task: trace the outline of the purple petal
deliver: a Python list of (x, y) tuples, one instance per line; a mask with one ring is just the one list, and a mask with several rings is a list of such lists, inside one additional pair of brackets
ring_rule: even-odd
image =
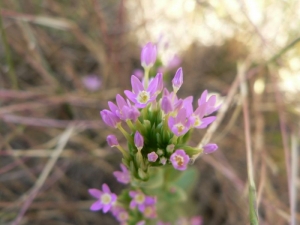
[(136, 100), (136, 96), (137, 98), (136, 94), (132, 93), (131, 91), (125, 90), (124, 92), (127, 97), (133, 102), (136, 103), (137, 101)]
[(181, 122), (184, 123), (186, 119), (186, 109), (182, 108), (183, 109), (180, 109), (177, 115), (176, 120), (177, 122)]
[(129, 193), (130, 197), (134, 198), (137, 193), (134, 191), (130, 191)]
[(148, 93), (149, 91), (152, 96), (157, 90), (157, 82), (158, 82), (156, 77), (153, 79), (152, 80), (149, 85), (147, 89)]
[(117, 93), (116, 100), (117, 104), (120, 110), (121, 109), (123, 108), (123, 106), (127, 106), (126, 102), (122, 96), (118, 94)]
[(107, 213), (110, 209), (111, 208), (111, 204), (106, 204), (108, 205), (104, 205), (103, 208), (103, 213)]
[(136, 207), (136, 203), (133, 199), (130, 203), (130, 208), (132, 209)]
[(95, 211), (96, 211), (100, 210), (103, 206), (101, 202), (99, 201), (94, 202), (91, 206), (90, 209), (90, 210)]
[(205, 128), (210, 124), (215, 121), (216, 117), (214, 116), (209, 117), (203, 118), (201, 122), (203, 123), (198, 127), (196, 127), (202, 129)]
[(107, 184), (104, 183), (102, 186), (102, 189), (104, 193), (111, 193), (111, 192)]
[(111, 202), (115, 202), (117, 199), (117, 195), (113, 193), (112, 195), (111, 193)]
[(120, 164), (120, 166), (123, 172), (128, 172), (128, 170), (124, 164)]
[(140, 93), (139, 92), (144, 90), (144, 88), (142, 84), (138, 78), (136, 76), (132, 75), (131, 77), (131, 81), (133, 92), (136, 94)]
[(113, 102), (109, 101), (108, 104), (109, 107), (112, 113), (116, 114), (116, 111), (120, 110), (119, 109)]
[(102, 193), (100, 190), (96, 189), (89, 189), (88, 191), (90, 195), (98, 199), (101, 195)]
[(186, 98), (183, 100), (183, 106), (186, 110), (186, 117), (190, 116), (193, 112), (193, 106), (192, 104), (193, 100), (193, 96), (190, 96)]
[(208, 93), (206, 89), (202, 94), (199, 100), (198, 101), (198, 106), (200, 106), (200, 105), (205, 103), (206, 102), (207, 94)]

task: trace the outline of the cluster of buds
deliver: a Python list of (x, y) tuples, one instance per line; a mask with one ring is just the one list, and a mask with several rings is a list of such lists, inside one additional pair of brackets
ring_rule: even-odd
[[(183, 99), (177, 97), (177, 93), (183, 83), (183, 72), (182, 67), (178, 69), (172, 81), (173, 90), (171, 92), (164, 86), (162, 73), (157, 73), (155, 77), (149, 79), (149, 71), (156, 61), (156, 46), (149, 42), (142, 50), (141, 57), (141, 64), (144, 68), (144, 76), (142, 80), (132, 74), (131, 80), (132, 90), (124, 90), (125, 98), (118, 94), (116, 97), (116, 103), (108, 102), (109, 109), (102, 110), (100, 114), (105, 124), (119, 130), (127, 140), (128, 144), (127, 148), (122, 148), (115, 135), (109, 135), (106, 140), (110, 146), (118, 148), (123, 156), (121, 167), (122, 171), (116, 171), (114, 174), (118, 181), (125, 184), (131, 183), (134, 188), (130, 191), (122, 194), (121, 198), (111, 193), (107, 185), (103, 184), (103, 191), (95, 189), (90, 189), (90, 194), (98, 200), (91, 206), (91, 210), (102, 210), (106, 212), (110, 210), (121, 224), (126, 224), (129, 217), (128, 210), (137, 210), (142, 216), (142, 218), (151, 219), (156, 217), (156, 198), (151, 196), (146, 195), (140, 185), (148, 181), (151, 177), (151, 168), (172, 166), (176, 170), (183, 171), (187, 169), (190, 158), (194, 155), (202, 153), (211, 153), (218, 149), (217, 144), (209, 143), (201, 148), (189, 146), (187, 142), (191, 132), (194, 128), (199, 129), (204, 129), (217, 118), (209, 115), (220, 108), (220, 105), (216, 105), (216, 96), (212, 96), (208, 97), (208, 92), (204, 91), (201, 96), (197, 101), (198, 105), (196, 109), (193, 108), (193, 95)], [(127, 202), (125, 205), (123, 200), (127, 198)]]

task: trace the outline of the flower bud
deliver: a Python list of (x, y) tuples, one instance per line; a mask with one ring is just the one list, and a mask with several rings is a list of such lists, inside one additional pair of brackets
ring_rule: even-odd
[(152, 152), (147, 155), (149, 163), (150, 162), (154, 162), (158, 159), (158, 155), (154, 152)]
[(110, 147), (114, 147), (119, 145), (118, 141), (115, 135), (108, 135), (106, 139), (108, 144)]
[(166, 147), (166, 151), (169, 153), (173, 153), (175, 146), (174, 144), (171, 144)]
[(166, 96), (165, 95), (162, 99), (161, 106), (161, 108), (165, 114), (167, 114), (172, 111), (173, 111), (173, 106), (171, 100)]
[(141, 54), (141, 64), (144, 68), (148, 68), (153, 66), (156, 60), (157, 53), (156, 46), (149, 42), (143, 48)]
[(174, 91), (177, 92), (181, 86), (183, 82), (183, 74), (181, 66), (177, 71), (172, 81)]
[(213, 143), (210, 143), (206, 145), (203, 147), (203, 150), (205, 154), (209, 154), (215, 152), (218, 148), (217, 144)]
[(143, 147), (144, 145), (144, 140), (142, 135), (137, 131), (134, 136), (134, 141), (135, 145), (140, 152)]
[(109, 126), (114, 127), (116, 128), (118, 124), (119, 122), (120, 124), (120, 120), (115, 114), (108, 110), (103, 110), (101, 111), (100, 112), (101, 116), (104, 122)]
[(158, 149), (157, 152), (158, 155), (160, 156), (164, 154), (163, 150), (162, 149)]
[(160, 163), (164, 165), (166, 164), (167, 160), (165, 157), (161, 157), (160, 159)]

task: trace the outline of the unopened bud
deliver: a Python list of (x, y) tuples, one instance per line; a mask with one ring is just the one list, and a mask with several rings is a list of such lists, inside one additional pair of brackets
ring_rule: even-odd
[(167, 146), (166, 149), (168, 153), (173, 153), (175, 146), (174, 144), (171, 144)]
[(205, 154), (209, 154), (215, 152), (218, 148), (217, 144), (213, 143), (210, 143), (206, 145), (203, 147), (203, 150)]
[(107, 139), (107, 142), (110, 147), (114, 147), (119, 145), (118, 141), (115, 135), (108, 135), (106, 141)]
[(140, 152), (143, 147), (144, 145), (144, 140), (142, 135), (137, 131), (134, 136), (134, 141), (135, 145)]

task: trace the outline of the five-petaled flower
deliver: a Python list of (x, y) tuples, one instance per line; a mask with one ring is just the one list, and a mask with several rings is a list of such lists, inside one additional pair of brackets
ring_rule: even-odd
[(188, 162), (189, 162), (190, 157), (186, 154), (184, 150), (180, 149), (178, 149), (171, 155), (170, 160), (174, 168), (178, 170), (186, 170)]
[(103, 184), (102, 187), (102, 191), (97, 189), (89, 189), (89, 193), (95, 198), (98, 200), (92, 204), (90, 208), (90, 210), (95, 211), (101, 210), (105, 213), (109, 211), (115, 202), (116, 202), (117, 198), (116, 194), (112, 193), (107, 185), (108, 184)]
[(160, 82), (160, 75), (157, 76), (153, 79), (151, 81), (148, 87), (149, 88), (145, 88), (143, 84), (141, 82), (136, 76), (132, 75), (131, 77), (132, 91), (126, 90), (124, 92), (127, 97), (134, 103), (137, 108), (144, 108), (149, 104), (147, 103), (153, 102), (156, 98), (159, 91), (158, 90), (158, 82)]
[(187, 117), (186, 109), (185, 108), (181, 108), (183, 109), (180, 109), (176, 117), (170, 117), (168, 121), (168, 124), (171, 131), (177, 136), (181, 136), (188, 132), (188, 131), (193, 123), (194, 123), (194, 118), (192, 117)]
[(132, 209), (136, 207), (138, 207), (139, 211), (144, 212), (146, 206), (153, 205), (156, 203), (156, 198), (154, 197), (145, 195), (142, 191), (138, 190), (136, 191), (130, 191), (129, 194), (132, 199), (130, 203), (130, 208)]

